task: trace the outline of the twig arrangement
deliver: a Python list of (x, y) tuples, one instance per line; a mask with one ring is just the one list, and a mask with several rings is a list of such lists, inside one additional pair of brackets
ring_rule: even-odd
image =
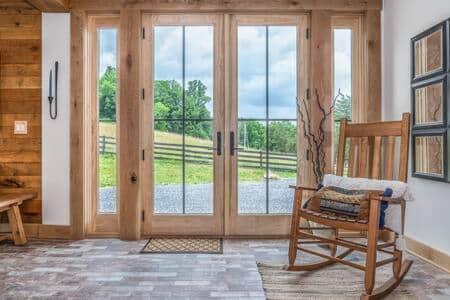
[(316, 88), (314, 98), (320, 111), (318, 132), (316, 132), (312, 129), (311, 108), (303, 97), (302, 99), (303, 111), (300, 103), (297, 98), (297, 106), (300, 117), (300, 120), (302, 124), (304, 136), (308, 144), (308, 148), (311, 158), (316, 183), (318, 184), (322, 181), (326, 164), (325, 156), (324, 143), (326, 136), (324, 127), (327, 120), (332, 113), (334, 109), (337, 99), (343, 96), (343, 95), (339, 89), (329, 109), (324, 108), (320, 100), (319, 94)]

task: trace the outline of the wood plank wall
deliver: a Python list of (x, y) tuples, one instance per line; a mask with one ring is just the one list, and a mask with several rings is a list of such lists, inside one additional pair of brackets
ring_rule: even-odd
[[(31, 9), (5, 10), (0, 9), (0, 181), (6, 179), (15, 179), (24, 183), (23, 188), (0, 188), (0, 192), (17, 192), (23, 190), (36, 192), (39, 196), (34, 200), (26, 202), (22, 208), (25, 223), (40, 223), (42, 219), (41, 210), (41, 16), (39, 12)], [(14, 135), (14, 120), (28, 122), (28, 135)]]

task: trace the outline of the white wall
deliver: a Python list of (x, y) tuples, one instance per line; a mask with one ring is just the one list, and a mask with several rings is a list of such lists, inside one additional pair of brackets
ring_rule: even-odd
[[(387, 120), (400, 119), (402, 112), (410, 111), (410, 39), (417, 34), (438, 23), (450, 17), (450, 0), (384, 0), (383, 14), (383, 103), (383, 118)], [(405, 234), (432, 247), (450, 253), (450, 183), (442, 183), (410, 177), (409, 182), (412, 188), (415, 200), (407, 205)]]
[[(42, 196), (43, 224), (54, 225), (70, 225), (70, 133), (70, 97), (70, 14), (64, 13), (43, 13), (42, 18)], [(49, 88), (49, 71), (53, 68), (53, 84), (54, 82), (54, 61), (59, 61), (58, 96), (58, 116), (56, 120), (51, 120), (49, 114), (48, 92)]]

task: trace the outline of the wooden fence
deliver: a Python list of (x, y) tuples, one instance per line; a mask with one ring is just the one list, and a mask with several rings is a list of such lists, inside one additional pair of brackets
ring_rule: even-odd
[[(296, 172), (297, 157), (295, 153), (269, 152), (267, 156), (265, 151), (245, 149), (238, 152), (238, 160), (239, 166), (247, 168), (265, 168), (268, 160), (270, 169), (282, 171), (289, 171)], [(186, 144), (184, 148), (184, 154), (185, 162), (197, 164), (212, 164), (213, 152), (212, 148), (207, 146), (191, 145)], [(183, 148), (181, 144), (167, 143), (154, 143), (154, 159), (176, 160), (181, 161), (183, 158)], [(101, 154), (116, 154), (116, 142), (114, 137), (99, 136), (99, 150)]]

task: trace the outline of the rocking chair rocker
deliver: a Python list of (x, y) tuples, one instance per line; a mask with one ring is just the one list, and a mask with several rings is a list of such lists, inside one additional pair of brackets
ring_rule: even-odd
[[(361, 299), (378, 299), (387, 295), (399, 285), (411, 266), (412, 261), (402, 259), (404, 253), (396, 247), (397, 233), (387, 228), (381, 230), (379, 226), (381, 205), (382, 201), (386, 201), (390, 204), (402, 204), (402, 221), (404, 217), (404, 200), (384, 197), (378, 193), (370, 192), (369, 209), (369, 215), (367, 220), (357, 220), (346, 217), (319, 213), (302, 206), (303, 191), (316, 191), (317, 189), (299, 186), (295, 186), (295, 193), (289, 250), (289, 271), (307, 271), (316, 270), (335, 263), (341, 263), (361, 270), (365, 272), (364, 284), (366, 292), (361, 295)], [(405, 112), (401, 121), (369, 123), (363, 124), (349, 124), (345, 119), (341, 120), (336, 175), (343, 176), (344, 172), (345, 140), (350, 139), (348, 170), (348, 177), (359, 177), (377, 179), (393, 180), (394, 174), (398, 175), (398, 180), (406, 183), (408, 163), (410, 114)], [(375, 282), (376, 268), (392, 263), (393, 275), (390, 279), (378, 288), (374, 290)], [(367, 244), (353, 242), (338, 236), (340, 229), (353, 231), (366, 232)], [(298, 250), (325, 259), (317, 263), (302, 265), (295, 265)], [(366, 254), (365, 266), (343, 259), (353, 251), (358, 251)], [(304, 244), (328, 244), (330, 248), (330, 256), (303, 246)], [(398, 171), (394, 173), (395, 141), (396, 137), (400, 139), (400, 152), (398, 158)], [(332, 231), (331, 237), (317, 236), (313, 231), (325, 229)], [(301, 218), (322, 225), (325, 227), (313, 227), (300, 224)], [(378, 243), (381, 232), (388, 233), (391, 238), (386, 242)], [(377, 261), (377, 251), (389, 254), (389, 258)], [(338, 245), (348, 249), (339, 255), (336, 250)]]

